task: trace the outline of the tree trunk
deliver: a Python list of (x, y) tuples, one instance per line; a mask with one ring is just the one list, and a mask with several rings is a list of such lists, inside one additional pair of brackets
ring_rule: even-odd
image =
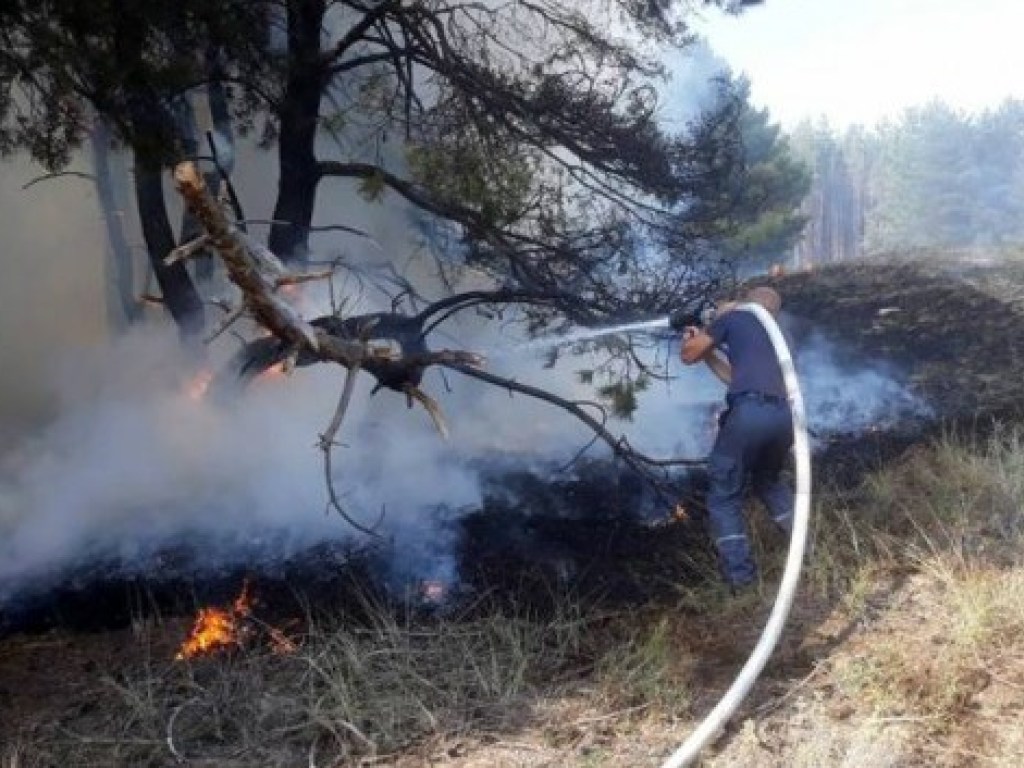
[(135, 290), (134, 264), (131, 251), (124, 232), (122, 211), (119, 209), (110, 159), (111, 131), (106, 121), (99, 119), (90, 135), (96, 189), (109, 242), (110, 254), (107, 260), (107, 292), (108, 316), (112, 328), (122, 328), (135, 322), (140, 314), (140, 305)]
[(164, 259), (176, 246), (166, 207), (162, 181), (162, 170), (136, 155), (135, 175), (135, 190), (142, 231), (149, 257), (165, 306), (178, 326), (183, 339), (190, 343), (198, 340), (204, 325), (204, 311), (202, 301), (183, 262), (179, 261), (170, 266), (164, 265)]
[(142, 67), (144, 39), (138, 32), (144, 26), (139, 15), (142, 7), (127, 5), (115, 17), (113, 55), (113, 63), (126, 73), (125, 90), (126, 104), (135, 168), (134, 178), (137, 206), (147, 251), (165, 306), (176, 323), (183, 340), (190, 345), (199, 341), (204, 325), (203, 303), (185, 266), (181, 261), (167, 267), (163, 260), (176, 247), (167, 212), (162, 183), (162, 171), (166, 163), (181, 154), (180, 139), (166, 101), (144, 77)]
[(273, 216), (274, 222), (268, 240), (269, 249), (286, 261), (304, 261), (308, 254), (308, 235), (313, 216), (319, 179), (315, 147), (324, 75), (319, 60), (321, 31), (325, 13), (325, 0), (291, 0), (288, 4), (288, 65), (289, 73), (280, 114), (280, 127), (278, 144), (280, 176), (278, 194)]

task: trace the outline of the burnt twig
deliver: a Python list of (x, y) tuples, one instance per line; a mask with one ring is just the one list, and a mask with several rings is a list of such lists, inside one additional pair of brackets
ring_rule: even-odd
[(334, 483), (332, 469), (332, 452), (336, 442), (336, 438), (350, 404), (356, 379), (361, 366), (361, 360), (357, 360), (346, 371), (346, 376), (342, 392), (334, 414), (325, 432), (320, 435), (319, 448), (323, 452), (325, 483), (329, 498), (328, 502), (329, 508), (333, 508), (346, 522), (357, 530), (370, 536), (381, 538), (376, 531), (383, 519), (383, 513), (372, 527), (367, 527), (352, 518), (341, 505)]
[(478, 369), (455, 363), (443, 364), (465, 375), (554, 405), (567, 411), (585, 424), (604, 442), (612, 449), (613, 453), (633, 469), (653, 480), (651, 470), (655, 468), (665, 469), (673, 467), (692, 467), (706, 465), (706, 459), (655, 459), (635, 450), (624, 437), (616, 437), (605, 427), (604, 423), (585, 411), (579, 402), (568, 400), (543, 389)]

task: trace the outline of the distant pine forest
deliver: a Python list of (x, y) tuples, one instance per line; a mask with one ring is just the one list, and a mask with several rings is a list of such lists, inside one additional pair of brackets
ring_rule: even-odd
[(907, 249), (940, 247), (989, 249), (1024, 244), (1024, 100), (1007, 100), (994, 110), (966, 114), (938, 101), (905, 111), (900, 118), (869, 129), (857, 125), (840, 133), (823, 121), (802, 123), (790, 135), (791, 152), (811, 168), (812, 184), (802, 210), (808, 220), (803, 239), (795, 248), (794, 260), (799, 265), (839, 261), (867, 254)]

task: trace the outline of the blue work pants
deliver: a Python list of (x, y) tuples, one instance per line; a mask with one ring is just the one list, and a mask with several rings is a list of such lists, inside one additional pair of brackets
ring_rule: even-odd
[(744, 489), (747, 477), (751, 478), (754, 492), (766, 507), (773, 521), (787, 534), (792, 530), (793, 493), (789, 486), (780, 481), (780, 474), (793, 442), (792, 424), (789, 406), (784, 400), (756, 395), (730, 396), (730, 406), (721, 419), (719, 432), (709, 460), (709, 480), (708, 509), (711, 535), (717, 548), (724, 577), (734, 587), (744, 586), (756, 580), (756, 568), (752, 557), (743, 510)]

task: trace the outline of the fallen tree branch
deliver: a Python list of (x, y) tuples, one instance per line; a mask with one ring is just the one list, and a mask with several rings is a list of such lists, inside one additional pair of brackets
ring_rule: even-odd
[[(668, 496), (665, 471), (673, 467), (690, 467), (705, 464), (704, 460), (651, 458), (633, 449), (624, 436), (616, 437), (578, 401), (571, 401), (540, 388), (480, 370), (481, 356), (458, 350), (431, 351), (426, 344), (426, 333), (449, 315), (475, 305), (511, 301), (519, 303), (541, 303), (566, 298), (562, 292), (507, 290), (470, 292), (443, 299), (411, 317), (393, 312), (342, 318), (331, 314), (307, 322), (278, 292), (280, 286), (330, 277), (334, 270), (305, 275), (292, 273), (271, 251), (230, 223), (222, 207), (212, 198), (193, 163), (181, 163), (175, 170), (175, 182), (185, 201), (204, 228), (209, 243), (222, 260), (229, 278), (242, 293), (241, 311), (245, 311), (272, 336), (250, 342), (241, 354), (241, 374), (257, 373), (281, 362), (287, 369), (322, 362), (333, 362), (347, 368), (344, 387), (330, 425), (320, 437), (330, 507), (358, 531), (376, 537), (380, 519), (371, 528), (357, 522), (343, 509), (332, 478), (332, 450), (351, 400), (357, 375), (364, 370), (379, 381), (374, 391), (383, 386), (404, 393), (410, 404), (420, 402), (444, 438), (449, 434), (438, 403), (418, 387), (425, 369), (434, 365), (450, 368), (472, 378), (555, 405), (576, 417), (611, 448), (615, 456), (647, 479), (661, 495)], [(373, 339), (397, 342), (398, 350), (385, 346), (370, 346)], [(232, 316), (226, 319), (221, 331), (236, 319)]]
[(361, 360), (356, 360), (352, 366), (347, 369), (343, 389), (333, 416), (325, 432), (320, 435), (319, 447), (323, 454), (325, 482), (328, 494), (328, 506), (332, 508), (351, 526), (362, 533), (379, 538), (381, 537), (376, 531), (383, 519), (383, 513), (372, 527), (366, 527), (352, 518), (341, 505), (334, 483), (332, 465), (333, 448), (336, 444), (336, 438), (350, 404), (356, 378), (361, 367)]
[[(213, 247), (221, 258), (230, 279), (242, 292), (245, 306), (256, 322), (281, 340), (298, 349), (308, 348), (315, 352), (319, 346), (317, 334), (290, 305), (275, 294), (272, 281), (281, 275), (267, 276), (268, 265), (262, 253), (257, 256), (249, 249), (246, 236), (230, 223), (221, 208), (209, 192), (194, 163), (185, 161), (176, 167), (174, 174), (176, 186), (189, 208), (203, 226)], [(343, 365), (349, 368), (361, 353), (357, 345), (350, 345), (341, 356)]]
[(179, 261), (193, 257), (205, 250), (210, 243), (210, 239), (208, 235), (202, 235), (189, 242), (181, 245), (173, 249), (163, 260), (165, 266), (170, 266)]
[(227, 310), (227, 314), (218, 324), (216, 328), (203, 339), (204, 344), (210, 344), (230, 328), (236, 322), (244, 316), (245, 310), (244, 304), (240, 304), (237, 308)]
[(285, 275), (278, 278), (275, 282), (275, 288), (297, 285), (310, 282), (328, 279), (333, 275), (334, 270), (322, 270), (315, 272), (301, 273)]
[(272, 252), (253, 238), (238, 230), (228, 219), (220, 205), (213, 199), (195, 165), (186, 161), (175, 168), (174, 176), (177, 188), (191, 210), (204, 227), (210, 243), (223, 262), (229, 278), (242, 292), (244, 307), (254, 320), (280, 342), (281, 347), (275, 354), (276, 362), (293, 358), (298, 365), (331, 361), (349, 369), (358, 362), (361, 368), (378, 377), (386, 373), (390, 381), (411, 380), (418, 381), (417, 373), (432, 365), (456, 362), (470, 366), (480, 364), (480, 358), (470, 353), (445, 350), (433, 353), (424, 347), (414, 355), (396, 355), (385, 350), (374, 350), (372, 363), (359, 336), (337, 333), (337, 325), (326, 321), (343, 322), (336, 318), (320, 318), (312, 323), (305, 321), (294, 308), (276, 292), (278, 286), (293, 281), (301, 282), (305, 276), (292, 274)]

